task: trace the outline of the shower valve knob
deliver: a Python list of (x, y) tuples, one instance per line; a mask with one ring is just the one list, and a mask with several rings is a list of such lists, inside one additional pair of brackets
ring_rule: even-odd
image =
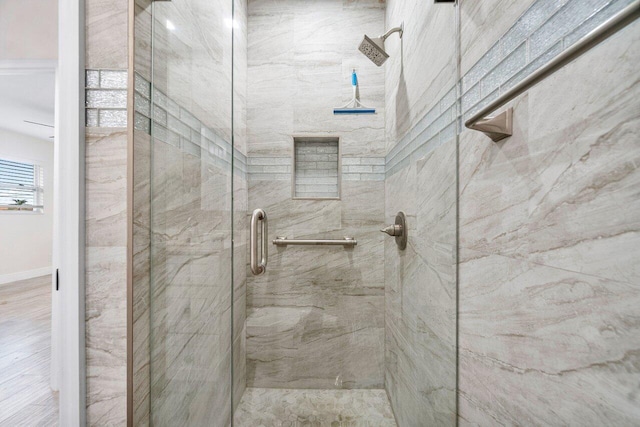
[(403, 212), (401, 211), (396, 214), (395, 220), (395, 224), (387, 226), (379, 231), (386, 233), (390, 236), (395, 237), (395, 241), (397, 245), (400, 250), (404, 250), (407, 245), (407, 233), (406, 218)]
[(390, 225), (380, 230), (382, 232), (386, 233), (390, 236), (400, 236), (403, 234), (402, 225), (396, 224), (394, 225)]

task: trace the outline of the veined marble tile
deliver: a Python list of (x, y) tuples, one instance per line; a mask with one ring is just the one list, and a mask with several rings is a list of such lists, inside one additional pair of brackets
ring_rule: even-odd
[[(383, 9), (379, 7), (355, 8), (351, 2), (331, 1), (309, 8), (307, 3), (297, 0), (273, 3), (268, 8), (261, 2), (251, 1), (249, 7), (249, 48), (248, 111), (247, 115), (249, 152), (259, 155), (291, 155), (292, 134), (328, 134), (340, 136), (344, 142), (344, 153), (363, 155), (384, 155), (383, 70), (372, 67), (368, 60), (358, 53), (356, 47), (365, 32), (375, 34), (384, 31)], [(377, 108), (380, 113), (372, 116), (336, 117), (332, 109), (345, 103), (350, 96), (350, 75), (353, 68), (358, 70), (361, 83), (361, 98)]]
[[(341, 200), (292, 200), (291, 180), (252, 180), (249, 184), (249, 213), (258, 206), (267, 211), (270, 237), (282, 235), (291, 238), (340, 238), (351, 235), (358, 239), (358, 247), (351, 249), (336, 247), (270, 247), (269, 263), (263, 276), (248, 276), (247, 307), (247, 382), (248, 386), (317, 388), (321, 387), (356, 388), (382, 387), (383, 377), (383, 260), (382, 236), (379, 230), (384, 214), (383, 200), (384, 186), (382, 182), (343, 182)], [(312, 98), (324, 96), (314, 82), (317, 76), (343, 75), (342, 62), (332, 60), (336, 55), (329, 51), (319, 66), (306, 58), (300, 61), (298, 88)], [(331, 123), (308, 122), (305, 111), (312, 112), (314, 108), (300, 104), (300, 132), (318, 135), (308, 129), (336, 129)], [(290, 156), (292, 148), (291, 134), (282, 135), (283, 144), (277, 154)], [(344, 127), (334, 132), (341, 135), (360, 131), (355, 121), (344, 121)], [(305, 42), (315, 46), (312, 35), (306, 33)], [(366, 139), (352, 137), (362, 148)], [(332, 116), (333, 103), (326, 103), (327, 112)], [(374, 142), (370, 152), (377, 152), (376, 145), (383, 146)], [(265, 120), (265, 126), (277, 127)], [(250, 140), (250, 151), (263, 149), (255, 149)], [(340, 90), (336, 84), (336, 94), (340, 96)], [(373, 129), (363, 130), (373, 135)], [(351, 147), (357, 153), (358, 147)]]
[(391, 409), (384, 390), (311, 390), (248, 388), (245, 393), (234, 419), (235, 425), (242, 427), (262, 426), (269, 427), (303, 425), (364, 427), (369, 426), (396, 426)]
[[(461, 24), (461, 75), (465, 75), (469, 70), (515, 22), (536, 0), (527, 0), (514, 2), (507, 0), (486, 0), (479, 2), (471, 0), (460, 0)], [(554, 3), (562, 3), (562, 1)]]
[(388, 153), (398, 141), (414, 127), (417, 123), (447, 92), (456, 82), (456, 52), (455, 19), (456, 8), (449, 4), (433, 4), (433, 2), (413, 2), (387, 0), (386, 17), (387, 28), (391, 28), (404, 22), (404, 31), (402, 40), (394, 35), (385, 40), (385, 49), (390, 56), (385, 65), (385, 117), (386, 149)]
[(126, 352), (127, 317), (126, 312), (126, 247), (95, 247), (87, 246), (86, 251), (86, 322), (87, 406), (87, 422), (92, 425), (126, 425), (126, 366), (127, 361)]
[(85, 297), (86, 311), (87, 419), (90, 424), (117, 425), (126, 425), (126, 365), (127, 361), (126, 320), (126, 231), (127, 212), (126, 197), (127, 162), (127, 133), (120, 129), (88, 128), (86, 138), (86, 285)]
[(127, 219), (126, 202), (127, 156), (127, 134), (125, 130), (115, 129), (89, 128), (87, 132), (86, 139), (86, 228), (86, 245), (91, 246), (126, 246), (126, 223)]
[[(152, 191), (150, 221), (151, 254), (149, 278), (141, 272), (136, 278), (135, 286), (149, 288), (148, 297), (138, 288), (134, 317), (140, 316), (138, 338), (134, 345), (138, 352), (148, 352), (146, 365), (142, 353), (137, 360), (139, 386), (134, 397), (140, 396), (137, 415), (145, 424), (172, 425), (188, 423), (226, 426), (230, 421), (232, 392), (239, 398), (244, 388), (245, 343), (244, 332), (246, 296), (245, 245), (238, 244), (233, 255), (231, 239), (231, 179), (235, 180), (235, 213), (243, 220), (246, 214), (247, 184), (204, 149), (195, 156), (155, 139), (152, 143), (153, 170), (148, 171)], [(223, 22), (231, 13), (231, 3), (227, 2), (220, 8), (211, 8), (209, 1), (188, 2), (175, 2), (154, 5), (155, 18), (153, 81), (167, 99), (156, 98), (171, 116), (185, 123), (175, 130), (199, 143), (209, 128), (231, 141), (231, 108), (235, 109), (236, 149), (246, 154), (246, 99), (241, 70), (237, 70), (236, 104), (231, 107), (231, 30)], [(246, 17), (237, 16), (245, 28), (236, 32), (238, 66), (242, 68), (241, 52), (246, 40)], [(134, 171), (144, 169), (147, 158), (141, 153), (136, 160)], [(245, 226), (236, 219), (239, 242), (246, 237)], [(232, 254), (236, 261), (235, 289), (231, 289)], [(238, 0), (236, 10), (238, 14), (246, 13), (246, 2)], [(164, 24), (168, 18), (177, 30), (169, 31)], [(232, 364), (236, 370), (235, 384), (231, 384)], [(144, 327), (149, 329), (149, 341), (144, 341)], [(234, 356), (232, 360), (232, 325), (234, 329)], [(138, 210), (143, 217), (147, 206)], [(144, 394), (145, 387), (149, 388), (147, 401)], [(139, 232), (146, 230), (141, 222)], [(145, 370), (149, 376), (145, 385)], [(143, 301), (148, 298), (148, 307)]]
[(135, 0), (134, 44), (134, 71), (144, 77), (147, 81), (151, 81), (151, 58), (152, 54), (151, 43), (152, 39), (151, 26), (152, 28), (151, 0)]
[(128, 37), (128, 0), (91, 0), (86, 2), (85, 14), (86, 36), (86, 55), (85, 62), (86, 68), (99, 69), (127, 69)]
[[(385, 241), (385, 385), (397, 418), (401, 425), (455, 425), (456, 361), (456, 345), (455, 341), (456, 323), (455, 221), (445, 221), (441, 224), (429, 224), (429, 211), (421, 209), (417, 216), (409, 219), (409, 240), (406, 250), (399, 251), (392, 239)], [(455, 220), (453, 205), (445, 204), (439, 214)], [(442, 160), (432, 155), (432, 163), (425, 164), (423, 171), (438, 171), (437, 162)], [(434, 200), (429, 200), (437, 206), (438, 186), (420, 187), (427, 195), (432, 188)], [(394, 194), (401, 190), (390, 183), (387, 188), (389, 193)], [(455, 185), (448, 190), (454, 193), (447, 198), (455, 201)], [(394, 180), (398, 184), (404, 181)]]
[(638, 286), (638, 172), (638, 85), (634, 70), (639, 59), (637, 22), (591, 50), (514, 101), (514, 135), (499, 145), (474, 132), (464, 131), (460, 138), (460, 299), (459, 316), (460, 424), (521, 424), (634, 425), (639, 417), (638, 356), (640, 346), (636, 308), (640, 301)]
[[(219, 132), (227, 140), (231, 139), (231, 31), (229, 27), (223, 24), (225, 17), (231, 16), (231, 2), (223, 2), (218, 8), (211, 8), (209, 3), (201, 1), (187, 3), (183, 2), (179, 3), (170, 2), (154, 5), (155, 20), (154, 45), (154, 85), (174, 101), (199, 119), (206, 126)], [(173, 31), (165, 28), (168, 19), (177, 30)], [(212, 80), (218, 84), (209, 84)]]
[(640, 362), (640, 324), (635, 313), (640, 300), (640, 292), (636, 285), (545, 266), (498, 255), (462, 249), (460, 269), (460, 422), (465, 425), (502, 424), (521, 424), (634, 425), (640, 415), (638, 402), (640, 378), (637, 367)]
[(133, 209), (134, 213), (133, 224), (133, 344), (133, 350), (134, 424), (142, 426), (149, 425), (150, 405), (149, 389), (150, 375), (149, 371), (150, 345), (150, 303), (149, 292), (151, 276), (151, 244), (150, 240), (151, 220), (150, 190), (151, 172), (151, 143), (150, 136), (144, 132), (134, 131), (134, 182)]
[[(215, 412), (217, 425), (226, 425), (230, 416), (230, 392), (240, 393), (241, 383), (231, 384), (231, 363), (236, 366), (239, 375), (243, 372), (243, 353), (231, 355), (232, 324), (238, 330), (235, 342), (240, 352), (244, 317), (244, 282), (238, 280), (233, 302), (231, 296), (231, 171), (211, 164), (208, 156), (194, 157), (170, 145), (155, 141), (154, 148), (152, 237), (153, 263), (150, 294), (151, 307), (150, 378), (151, 421), (155, 424), (170, 425), (192, 422), (199, 424), (211, 421)], [(246, 182), (234, 177), (238, 186), (235, 190), (237, 196), (246, 195)], [(231, 303), (237, 303), (234, 313), (237, 317), (232, 320)], [(246, 202), (237, 205), (241, 212), (246, 212)]]
[[(294, 67), (290, 64), (276, 64), (249, 66), (248, 73), (247, 125), (248, 153), (255, 156), (265, 155), (276, 156), (291, 155), (293, 148), (293, 140), (292, 136), (294, 132), (293, 121), (294, 114), (292, 101), (294, 94), (294, 85), (290, 83), (294, 76)], [(249, 35), (249, 43), (253, 39)]]
[(301, 306), (297, 308), (271, 307), (251, 309), (247, 321), (247, 385), (252, 386), (269, 386), (279, 388), (378, 388), (382, 386), (383, 342), (383, 324), (369, 326), (364, 318), (375, 318), (383, 309), (383, 296), (342, 296), (333, 308)]
[(332, 387), (338, 378), (340, 387), (349, 388), (375, 387), (382, 384), (383, 311), (382, 252), (382, 237), (377, 229), (370, 231), (371, 239), (362, 233), (363, 222), (351, 227), (356, 230), (359, 246), (353, 249), (321, 247), (293, 247), (272, 249), (267, 274), (251, 278), (249, 284), (248, 304), (250, 313), (247, 320), (248, 384), (276, 387)]
[(274, 65), (278, 64), (285, 65), (290, 64), (293, 59), (294, 45), (294, 11), (289, 9), (283, 13), (279, 13), (273, 10), (261, 12), (255, 10), (254, 6), (255, 2), (250, 0), (249, 5), (250, 14), (249, 19), (247, 52), (249, 67), (264, 65)]
[[(514, 134), (504, 145), (490, 143), (470, 132), (463, 133), (461, 140), (461, 245), (487, 253), (495, 253), (582, 273), (635, 283), (640, 275), (635, 259), (640, 236), (640, 224), (635, 213), (640, 209), (638, 193), (638, 137), (640, 121), (635, 113), (640, 107), (637, 95), (639, 84), (626, 76), (634, 75), (633, 64), (640, 61), (637, 33), (633, 28), (628, 28), (515, 101)], [(588, 69), (590, 83), (573, 83), (576, 75)], [(538, 107), (547, 103), (554, 105), (554, 119), (546, 109)], [(610, 255), (614, 250), (620, 254), (614, 258)], [(598, 67), (607, 62), (615, 65)]]

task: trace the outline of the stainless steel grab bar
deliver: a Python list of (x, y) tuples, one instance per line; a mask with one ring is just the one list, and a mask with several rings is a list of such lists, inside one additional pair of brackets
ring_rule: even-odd
[(357, 246), (357, 240), (352, 237), (346, 237), (343, 239), (289, 239), (285, 237), (280, 237), (280, 236), (272, 241), (273, 244), (278, 246), (299, 245), (319, 245), (340, 246), (338, 245), (347, 246)]
[(640, 15), (640, 0), (636, 0), (611, 18), (593, 30), (565, 51), (524, 79), (478, 112), (465, 122), (465, 126), (470, 129), (482, 131), (494, 141), (498, 141), (512, 135), (512, 108), (494, 117), (486, 117), (492, 112), (526, 91), (587, 51), (599, 43), (637, 19)]
[[(250, 226), (250, 262), (251, 270), (254, 275), (258, 275), (263, 274), (266, 270), (268, 259), (268, 224), (266, 212), (261, 209), (255, 209), (252, 214)], [(258, 230), (258, 221), (261, 221), (261, 258), (259, 263), (258, 261)]]

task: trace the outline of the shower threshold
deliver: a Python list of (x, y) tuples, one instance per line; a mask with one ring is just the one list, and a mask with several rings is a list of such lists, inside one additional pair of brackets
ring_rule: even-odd
[(253, 427), (257, 426), (272, 427), (297, 427), (302, 426), (325, 427), (396, 427), (394, 417), (385, 391), (380, 389), (334, 390), (301, 389), (247, 388), (235, 412), (234, 427)]

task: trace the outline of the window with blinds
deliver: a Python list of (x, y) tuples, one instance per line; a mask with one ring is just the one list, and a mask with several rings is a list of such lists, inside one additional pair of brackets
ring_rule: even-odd
[(18, 211), (43, 212), (44, 202), (44, 176), (42, 166), (0, 159), (0, 211)]

